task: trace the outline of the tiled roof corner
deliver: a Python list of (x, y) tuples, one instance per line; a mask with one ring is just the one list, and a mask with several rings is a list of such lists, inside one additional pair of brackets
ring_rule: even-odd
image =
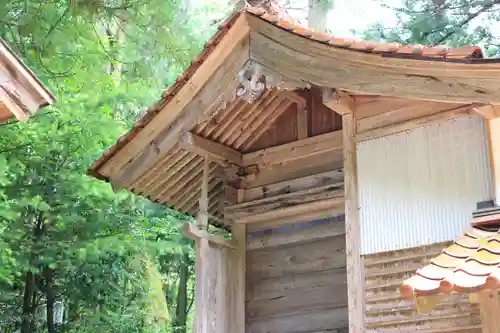
[(444, 249), (440, 255), (431, 260), (431, 263), (418, 270), (415, 275), (402, 283), (400, 290), (403, 297), (437, 294), (447, 294), (453, 292), (474, 292), (484, 288), (495, 289), (500, 289), (500, 231), (487, 231), (477, 227), (473, 227), (468, 230), (450, 246)]

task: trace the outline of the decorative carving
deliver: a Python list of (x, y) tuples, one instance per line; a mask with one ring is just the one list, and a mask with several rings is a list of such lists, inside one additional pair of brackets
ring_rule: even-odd
[(236, 95), (249, 103), (252, 103), (260, 97), (266, 88), (265, 77), (262, 72), (261, 66), (256, 63), (250, 60), (238, 74), (238, 80), (241, 85), (237, 88)]
[(253, 61), (249, 61), (242, 70), (238, 73), (238, 80), (240, 84), (236, 92), (236, 96), (241, 98), (249, 103), (253, 103), (255, 101), (261, 96), (265, 89), (292, 90), (310, 88), (309, 84), (302, 81), (289, 79), (282, 76), (278, 73), (267, 68)]

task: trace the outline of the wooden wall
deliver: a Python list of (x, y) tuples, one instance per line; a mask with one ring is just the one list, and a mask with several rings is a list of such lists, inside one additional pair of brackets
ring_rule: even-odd
[[(308, 137), (311, 137), (335, 131), (342, 130), (342, 121), (341, 116), (331, 110), (322, 103), (322, 94), (320, 89), (314, 86), (310, 89), (296, 92), (299, 97), (303, 98), (305, 104), (307, 119), (306, 123)], [(279, 116), (250, 148), (246, 152), (250, 152), (292, 142), (299, 140), (297, 126), (298, 122), (297, 115), (297, 104), (292, 104), (289, 109)]]
[(246, 293), (247, 333), (343, 333), (348, 331), (347, 297), (346, 280), (345, 234), (344, 217), (340, 216), (279, 227), (275, 229), (254, 232), (247, 235), (247, 284)]
[(439, 305), (430, 313), (417, 314), (414, 300), (400, 299), (399, 287), (402, 281), (414, 274), (417, 269), (429, 263), (430, 259), (440, 253), (447, 243), (440, 243), (431, 245), (397, 251), (372, 254), (364, 256), (366, 304), (366, 332), (389, 333), (411, 333), (415, 332), (422, 333), (481, 333), (479, 309), (477, 305), (469, 303), (468, 296), (456, 294), (443, 297)]

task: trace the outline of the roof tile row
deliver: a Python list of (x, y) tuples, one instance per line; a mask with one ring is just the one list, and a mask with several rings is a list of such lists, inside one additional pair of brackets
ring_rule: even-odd
[(485, 288), (500, 289), (500, 232), (487, 231), (474, 227), (467, 231), (451, 245), (443, 250), (441, 254), (432, 260), (430, 264), (418, 270), (414, 276), (405, 281), (400, 288), (403, 297), (410, 297), (414, 295), (445, 294), (453, 292), (473, 292)]

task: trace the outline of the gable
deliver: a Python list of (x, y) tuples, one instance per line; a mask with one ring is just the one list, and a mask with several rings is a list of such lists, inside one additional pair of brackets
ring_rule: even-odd
[[(124, 188), (189, 213), (196, 204), (196, 197), (201, 177), (202, 156), (188, 151), (180, 146), (179, 139), (182, 133), (188, 131), (210, 142), (216, 142), (225, 153), (235, 155), (266, 146), (258, 141), (263, 136), (280, 136), (275, 141), (287, 142), (285, 131), (276, 130), (275, 122), (294, 112), (290, 110), (296, 102), (285, 99), (281, 103), (268, 96), (282, 91), (307, 90), (312, 86), (343, 89), (356, 94), (396, 96), (458, 103), (491, 102), (500, 97), (500, 86), (492, 74), (500, 69), (494, 61), (483, 60), (480, 48), (470, 47), (461, 49), (406, 47), (392, 44), (360, 43), (313, 32), (279, 19), (259, 9), (234, 14), (225, 21), (191, 65), (164, 94), (160, 102), (150, 108), (144, 117), (91, 167), (90, 171), (95, 177), (109, 181), (116, 187)], [(236, 97), (236, 91), (242, 88), (241, 70), (250, 63), (259, 65), (265, 84), (273, 83), (260, 92), (254, 104), (246, 105), (242, 96)], [(213, 199), (220, 196), (223, 186), (217, 175), (217, 164), (211, 166), (212, 176), (209, 185)], [(219, 204), (215, 199), (212, 209)], [(271, 108), (261, 106), (268, 102)], [(159, 187), (152, 190), (152, 183)], [(330, 130), (340, 128), (333, 125)], [(271, 134), (271, 126), (276, 132)], [(230, 126), (234, 131), (227, 131)], [(162, 183), (156, 182), (161, 177)]]

